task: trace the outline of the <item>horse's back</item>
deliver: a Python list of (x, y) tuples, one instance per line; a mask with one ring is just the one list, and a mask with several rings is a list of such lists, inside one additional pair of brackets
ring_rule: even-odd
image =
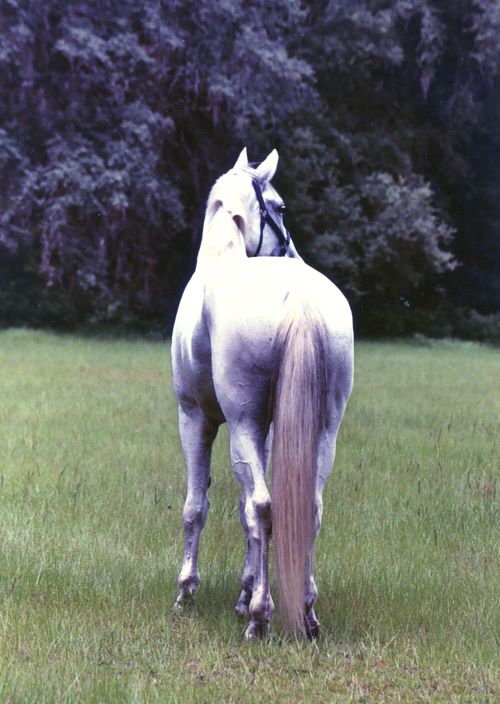
[(212, 371), (216, 392), (227, 417), (229, 408), (234, 406), (238, 415), (243, 408), (261, 410), (267, 407), (267, 395), (277, 353), (275, 342), (277, 333), (284, 320), (307, 315), (308, 321), (322, 326), (325, 332), (326, 360), (333, 386), (345, 389), (341, 396), (348, 396), (352, 380), (352, 317), (348, 303), (338, 288), (325, 277), (299, 260), (278, 258), (254, 258), (238, 263), (225, 277), (215, 280), (206, 293), (207, 321), (212, 346)]
[(234, 338), (244, 342), (251, 348), (258, 343), (260, 353), (267, 347), (271, 348), (274, 336), (285, 315), (292, 308), (297, 309), (297, 316), (305, 307), (321, 320), (332, 343), (352, 342), (352, 315), (346, 299), (337, 287), (327, 278), (300, 260), (270, 257), (262, 257), (241, 261), (225, 276), (215, 280), (209, 289), (206, 304), (208, 308), (208, 321), (212, 339), (224, 344)]

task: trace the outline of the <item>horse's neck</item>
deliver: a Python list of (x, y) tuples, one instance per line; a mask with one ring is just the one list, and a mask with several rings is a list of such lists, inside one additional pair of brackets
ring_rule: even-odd
[(235, 258), (240, 259), (246, 257), (245, 247), (243, 237), (231, 215), (220, 205), (211, 214), (207, 213), (204, 224), (202, 238), (197, 260), (197, 270), (210, 269), (225, 262), (231, 264)]

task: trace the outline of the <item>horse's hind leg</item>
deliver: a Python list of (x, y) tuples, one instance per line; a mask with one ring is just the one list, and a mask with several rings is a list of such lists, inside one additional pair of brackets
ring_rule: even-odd
[(314, 607), (318, 594), (318, 590), (313, 576), (314, 556), (314, 550), (315, 540), (320, 527), (322, 510), (322, 506), (321, 491), (316, 495), (315, 508), (315, 515), (314, 536), (307, 560), (306, 567), (305, 600), (305, 628), (306, 634), (310, 639), (314, 639), (318, 638), (320, 625), (315, 612)]
[(313, 575), (315, 541), (320, 528), (323, 510), (322, 494), (325, 482), (332, 472), (335, 454), (335, 439), (336, 431), (324, 434), (320, 444), (318, 460), (318, 470), (314, 514), (313, 540), (308, 555), (306, 567), (305, 600), (305, 628), (307, 636), (311, 639), (318, 638), (320, 625), (315, 612), (314, 607), (318, 594), (318, 590)]
[(254, 580), (255, 559), (254, 548), (254, 542), (251, 536), (247, 522), (246, 515), (246, 502), (245, 491), (243, 490), (239, 506), (240, 520), (245, 534), (246, 542), (246, 552), (244, 566), (241, 578), (241, 591), (235, 609), (238, 615), (243, 616), (248, 615), (248, 609), (252, 595)]
[[(247, 497), (246, 494), (246, 485), (243, 481), (242, 486), (242, 494), (239, 506), (240, 520), (245, 534), (246, 544), (246, 552), (244, 566), (241, 578), (241, 591), (235, 609), (238, 615), (243, 616), (248, 615), (248, 609), (252, 596), (254, 580), (254, 573), (257, 557), (255, 550), (256, 545), (253, 539), (247, 523), (246, 512)], [(264, 468), (267, 467), (272, 440), (272, 431), (269, 430), (265, 445)]]
[(244, 636), (248, 639), (256, 639), (267, 632), (269, 622), (274, 609), (274, 605), (269, 590), (269, 545), (271, 534), (271, 498), (265, 482), (264, 443), (264, 432), (255, 424), (240, 421), (235, 429), (231, 429), (231, 457), (234, 472), (242, 487), (241, 508), (241, 515), (248, 542), (248, 551), (242, 581), (242, 591), (237, 606), (237, 611), (244, 612), (248, 606), (250, 620)]
[(183, 512), (184, 542), (184, 551), (183, 560), (178, 582), (180, 590), (175, 605), (175, 609), (181, 609), (184, 601), (191, 600), (194, 593), (199, 588), (198, 555), (200, 535), (206, 521), (209, 505), (207, 494), (210, 476), (210, 467), (211, 447), (217, 433), (218, 425), (212, 421), (197, 407), (192, 407), (185, 409), (179, 407), (179, 423), (180, 435), (187, 468), (187, 494)]

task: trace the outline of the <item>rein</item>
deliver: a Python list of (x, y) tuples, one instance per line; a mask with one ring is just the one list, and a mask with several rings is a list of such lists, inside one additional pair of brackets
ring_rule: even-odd
[(256, 180), (252, 178), (252, 183), (259, 206), (260, 210), (260, 234), (258, 246), (252, 257), (258, 256), (262, 247), (264, 228), (266, 224), (269, 225), (278, 238), (281, 244), (279, 257), (285, 256), (288, 250), (290, 242), (290, 235), (289, 231), (285, 229), (286, 233), (286, 237), (283, 233), (281, 229), (270, 214), (265, 203), (260, 186)]

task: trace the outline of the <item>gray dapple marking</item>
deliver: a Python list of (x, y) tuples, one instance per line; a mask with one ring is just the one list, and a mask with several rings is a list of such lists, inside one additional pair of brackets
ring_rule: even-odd
[[(209, 196), (196, 269), (184, 292), (174, 327), (172, 346), (174, 385), (179, 405), (179, 428), (187, 469), (187, 494), (183, 515), (185, 543), (176, 608), (180, 609), (199, 587), (198, 554), (200, 535), (207, 518), (211, 447), (221, 422), (229, 425), (231, 465), (241, 486), (240, 517), (248, 544), (236, 612), (250, 616), (245, 636), (253, 640), (266, 632), (274, 609), (269, 583), (269, 548), (272, 530), (278, 588), (278, 607), (285, 630), (294, 634), (317, 635), (319, 624), (313, 609), (318, 592), (312, 575), (314, 542), (321, 523), (323, 485), (332, 471), (337, 433), (352, 387), (353, 361), (352, 319), (349, 304), (331, 282), (302, 261), (291, 240), (285, 256), (275, 228), (265, 223), (260, 251), (261, 214), (252, 180), (257, 183), (270, 216), (285, 235), (282, 213), (283, 201), (271, 184), (279, 158), (275, 149), (257, 168), (250, 168), (244, 149), (233, 168), (217, 180)], [(270, 457), (273, 475), (272, 498), (266, 483), (266, 466)]]

